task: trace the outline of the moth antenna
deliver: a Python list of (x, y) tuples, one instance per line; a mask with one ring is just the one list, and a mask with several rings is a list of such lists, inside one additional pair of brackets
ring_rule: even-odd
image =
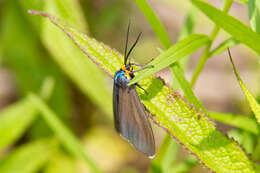
[(127, 56), (128, 39), (129, 37), (130, 26), (130, 22), (129, 20), (127, 31), (126, 40), (125, 44), (124, 57), (124, 65), (126, 65), (127, 61), (126, 54)]
[[(127, 60), (134, 47), (135, 47), (142, 33), (143, 32), (140, 32), (136, 40), (130, 49), (126, 57), (126, 61)], [(129, 61), (129, 63), (130, 63), (130, 62)]]

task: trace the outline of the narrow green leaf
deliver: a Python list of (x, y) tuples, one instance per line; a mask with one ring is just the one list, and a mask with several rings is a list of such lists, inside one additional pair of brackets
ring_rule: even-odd
[(75, 155), (76, 157), (85, 161), (87, 165), (89, 165), (92, 169), (92, 171), (97, 173), (101, 172), (97, 166), (95, 164), (84, 151), (84, 150), (79, 142), (74, 135), (70, 132), (68, 128), (64, 126), (60, 120), (58, 119), (56, 114), (35, 94), (29, 94), (28, 98), (39, 110), (43, 114), (41, 114), (47, 123), (54, 132), (61, 142), (71, 154)]
[(30, 100), (26, 99), (23, 100), (10, 106), (3, 110), (0, 114), (0, 150), (2, 150), (6, 147), (10, 145), (19, 138), (33, 121), (35, 119), (37, 112), (37, 110)]
[[(172, 48), (175, 46), (176, 49), (172, 52), (168, 52), (170, 54), (166, 54), (171, 48), (169, 48), (170, 44), (166, 44), (162, 42), (165, 48), (169, 49), (163, 53), (148, 65), (152, 65), (155, 67), (153, 68), (148, 69), (147, 68), (148, 72), (146, 75), (147, 70), (142, 70), (142, 72), (136, 75), (134, 79), (129, 83), (129, 85), (139, 81), (140, 80), (144, 77), (152, 74), (168, 66), (170, 66), (170, 67), (173, 72), (174, 78), (175, 76), (177, 80), (184, 92), (186, 96), (190, 103), (194, 104), (197, 108), (206, 111), (202, 104), (199, 101), (194, 94), (191, 87), (189, 83), (186, 79), (184, 75), (184, 73), (181, 66), (179, 65), (179, 61), (185, 59), (191, 52), (188, 53), (183, 56), (178, 57), (178, 53), (177, 51), (181, 51), (180, 53), (186, 50), (181, 50), (181, 47), (177, 47), (178, 43), (181, 43), (177, 41), (176, 45), (172, 46)], [(139, 6), (149, 23), (151, 25), (155, 32), (165, 33), (166, 31), (163, 26), (160, 22), (156, 15), (150, 7), (148, 11), (147, 9), (149, 7), (148, 3), (144, 0), (139, 1), (139, 0), (135, 2), (142, 5), (139, 5)], [(191, 18), (188, 18), (188, 19), (185, 25), (185, 29), (187, 32), (192, 30)], [(194, 44), (195, 47), (191, 48), (189, 48), (185, 49), (189, 51), (194, 51), (199, 48), (203, 45), (205, 44), (209, 42), (209, 38), (206, 42), (204, 39), (205, 43), (201, 43), (202, 45), (196, 45), (199, 47), (195, 49), (196, 42), (195, 40)], [(168, 34), (157, 34), (161, 41), (162, 40), (166, 39), (167, 35)], [(161, 56), (164, 56), (165, 54), (165, 57), (158, 58)], [(184, 37), (184, 33), (183, 32), (182, 37)], [(173, 53), (174, 51), (177, 55), (173, 55), (175, 54)], [(185, 47), (186, 46), (184, 43), (183, 47)], [(187, 43), (187, 46), (190, 46), (188, 44), (190, 43)], [(184, 38), (183, 41), (185, 40)], [(150, 72), (148, 71), (151, 70)]]
[(198, 0), (191, 0), (191, 2), (210, 18), (215, 24), (223, 29), (231, 35), (237, 40), (243, 43), (254, 50), (258, 53), (260, 53), (260, 43), (259, 45), (260, 39), (260, 35), (244, 24), (238, 20), (231, 16), (214, 7), (210, 5), (205, 2)]
[(209, 41), (209, 38), (205, 35), (193, 34), (178, 42), (165, 51), (148, 64), (149, 65), (154, 66), (153, 68), (149, 68), (142, 70), (142, 73), (138, 73), (135, 77), (129, 84), (129, 85), (138, 82), (144, 78), (153, 74), (159, 71), (175, 62), (199, 49)]
[(260, 10), (259, 12), (260, 8), (260, 2), (257, 0), (248, 0), (248, 13), (251, 27), (255, 32), (260, 33)]
[[(161, 172), (177, 172), (171, 170), (171, 167), (176, 167), (179, 165), (178, 164), (174, 162), (178, 159), (177, 158), (179, 146), (176, 140), (172, 140), (170, 136), (168, 135), (167, 135), (164, 140), (163, 144), (161, 145), (156, 158), (153, 161), (151, 167), (150, 172), (154, 173)], [(198, 108), (203, 108), (203, 106), (199, 107), (200, 105), (199, 101), (197, 100), (190, 87), (189, 88), (189, 83), (185, 78), (182, 68), (186, 68), (188, 61), (189, 56), (186, 56), (177, 62), (170, 65), (173, 74), (172, 85), (174, 89), (181, 87), (186, 95), (190, 102), (195, 104)], [(186, 37), (192, 33), (194, 23), (193, 18), (194, 20), (194, 10), (191, 10), (187, 17), (184, 25), (180, 32), (179, 39), (180, 40)], [(150, 21), (153, 19), (149, 19), (147, 20), (151, 23)]]
[(38, 172), (43, 165), (51, 158), (53, 152), (56, 147), (53, 142), (52, 140), (40, 140), (38, 141), (29, 143), (20, 147), (15, 150), (0, 162), (0, 172), (3, 173), (33, 173)]
[[(0, 113), (0, 151), (4, 149), (14, 143), (15, 141), (21, 137), (21, 136), (32, 123), (35, 119), (37, 115), (38, 111), (29, 99), (26, 98), (6, 108), (2, 111)], [(52, 83), (54, 82), (49, 78), (47, 78), (44, 83), (42, 87), (41, 92), (42, 96), (46, 99), (48, 99), (52, 93), (53, 87)]]
[[(63, 21), (51, 15), (44, 13), (36, 11), (29, 11), (29, 13), (34, 14), (39, 14), (45, 17), (47, 17), (55, 24), (67, 34), (82, 50), (90, 59), (104, 70), (108, 75), (112, 77), (113, 74), (122, 66), (123, 62), (123, 56), (118, 53), (107, 46), (101, 43), (99, 43), (94, 39), (86, 36), (84, 33), (80, 32), (73, 28), (69, 26)], [(79, 81), (81, 81), (82, 83), (82, 80), (81, 76)], [(71, 59), (77, 59), (75, 55), (75, 57)]]
[[(112, 96), (107, 87), (106, 82), (106, 77), (105, 73), (101, 70), (82, 53), (69, 38), (63, 36), (63, 32), (48, 22), (41, 20), (40, 19), (41, 23), (39, 25), (39, 18), (29, 18), (35, 28), (40, 31), (39, 34), (44, 45), (50, 53), (55, 61), (61, 68), (83, 92), (86, 95), (108, 115), (112, 116), (112, 102), (111, 100)], [(83, 16), (83, 12), (78, 1), (72, 0), (44, 0), (43, 3), (45, 5), (40, 4), (36, 5), (34, 0), (30, 0), (30, 4), (26, 1), (20, 0), (20, 2), (24, 8), (25, 11), (33, 7), (37, 9), (42, 9), (46, 11), (56, 15), (63, 19), (66, 19), (72, 25), (80, 29), (81, 31), (86, 32), (87, 26), (84, 21), (86, 21)], [(29, 16), (27, 13), (27, 17)]]
[(225, 51), (226, 51), (227, 48), (231, 48), (236, 45), (240, 43), (235, 39), (231, 37), (232, 38), (227, 39), (220, 44), (208, 54), (208, 56), (209, 58), (217, 55)]
[[(193, 33), (194, 28), (195, 24), (196, 14), (197, 10), (194, 9), (196, 8), (192, 8), (188, 13), (184, 24), (181, 29), (178, 37), (178, 40), (181, 40)], [(181, 67), (185, 70), (188, 64), (189, 56), (187, 56), (183, 58), (179, 61)]]
[[(192, 76), (190, 83), (190, 84), (193, 88), (199, 76), (205, 65), (205, 64), (209, 57), (208, 56), (209, 53), (214, 40), (218, 34), (220, 30), (220, 27), (216, 25), (215, 25), (209, 37), (211, 41), (208, 43), (203, 51), (203, 52), (195, 69)], [(227, 13), (231, 7), (233, 2), (233, 0), (223, 0), (222, 3), (223, 13)]]
[(196, 108), (199, 109), (204, 110), (202, 111), (206, 112), (206, 110), (202, 104), (195, 95), (190, 86), (188, 80), (187, 82), (186, 78), (183, 78), (184, 74), (184, 73), (181, 67), (178, 66), (180, 65), (175, 65), (170, 67), (174, 69), (173, 72), (178, 81), (179, 81), (180, 85), (181, 85), (186, 97), (189, 98), (189, 102), (190, 102), (195, 105)]
[(236, 115), (228, 113), (212, 112), (209, 113), (210, 118), (211, 118), (217, 121), (233, 126), (247, 131), (253, 133), (257, 135), (259, 134), (258, 127), (257, 123), (252, 119), (249, 118), (245, 116), (240, 115)]
[[(182, 88), (186, 96), (189, 100), (192, 103), (196, 103), (196, 101), (193, 96), (194, 96), (194, 94), (192, 95), (187, 94), (187, 91), (191, 91), (190, 90), (185, 90), (185, 88), (187, 89), (187, 85), (188, 87), (190, 86), (189, 82), (185, 79), (184, 72), (183, 73), (179, 73), (176, 71), (185, 71), (186, 67), (187, 67), (189, 58), (191, 56), (187, 56), (179, 60), (179, 63), (175, 63), (171, 65), (170, 64), (170, 69), (171, 69), (173, 74), (174, 74), (172, 78), (172, 85), (173, 89), (177, 89)], [(194, 7), (188, 14), (186, 18), (185, 22), (179, 34), (178, 39), (179, 40), (181, 40), (191, 34), (192, 34), (193, 28), (194, 28), (195, 12)], [(179, 83), (179, 80), (183, 80), (181, 81)]]
[[(164, 84), (163, 80), (156, 78), (152, 75), (143, 80), (139, 83), (149, 94), (143, 93), (142, 89), (136, 89), (143, 103), (146, 107), (154, 116), (149, 116), (154, 122), (156, 124), (161, 127), (171, 135), (177, 139), (189, 150), (193, 153), (208, 167), (213, 171), (220, 172), (234, 172), (238, 171), (247, 172), (254, 172), (253, 165), (246, 155), (236, 142), (228, 139), (218, 131), (217, 131), (215, 127), (208, 119), (204, 112), (195, 108), (187, 103), (180, 95), (172, 90), (169, 86)], [(122, 64), (123, 57), (108, 47), (90, 38), (86, 35), (69, 26), (62, 21), (48, 14), (42, 12), (30, 11), (33, 14), (40, 14), (48, 18), (64, 31), (91, 59), (108, 72), (111, 77)]]
[[(56, 82), (56, 83), (53, 89), (54, 90), (49, 99), (50, 106), (60, 115), (63, 115), (62, 120), (67, 122), (71, 110), (71, 106), (69, 100), (68, 82), (66, 81), (64, 76), (56, 64), (55, 65), (49, 56), (41, 46), (37, 34), (23, 15), (19, 2), (15, 0), (6, 1), (5, 6), (3, 9), (1, 30), (0, 34), (1, 42), (3, 46), (3, 61), (8, 68), (14, 75), (16, 82), (16, 87), (21, 97), (25, 96), (29, 92), (38, 92), (43, 82), (48, 76), (52, 76)], [(29, 135), (34, 137), (47, 136), (51, 134), (50, 130), (41, 119), (37, 119), (30, 130)]]
[(169, 48), (171, 44), (171, 42), (167, 33), (161, 22), (153, 11), (152, 9), (146, 1), (147, 0), (135, 0), (136, 3), (145, 16), (149, 22), (155, 33), (162, 43), (165, 48)]
[(232, 63), (233, 69), (240, 86), (244, 93), (246, 97), (247, 101), (248, 101), (252, 111), (253, 111), (254, 114), (258, 123), (260, 124), (260, 106), (254, 97), (246, 87), (239, 75), (232, 59), (229, 49), (228, 50), (228, 51), (231, 63)]

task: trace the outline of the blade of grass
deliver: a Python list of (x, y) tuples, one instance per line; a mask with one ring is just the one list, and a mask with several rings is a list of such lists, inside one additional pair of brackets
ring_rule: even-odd
[(192, 3), (197, 7), (215, 23), (215, 24), (223, 29), (231, 35), (238, 41), (243, 43), (252, 49), (259, 54), (260, 54), (260, 43), (259, 45), (260, 39), (260, 35), (244, 24), (238, 20), (231, 16), (206, 3), (202, 1), (198, 0), (191, 0)]
[[(35, 119), (37, 115), (38, 111), (29, 99), (26, 98), (4, 109), (0, 114), (0, 151), (1, 151), (12, 144), (20, 138), (21, 136), (32, 123)], [(50, 96), (53, 90), (53, 89), (50, 85), (54, 82), (49, 79), (51, 78), (47, 78), (44, 83), (41, 90), (42, 97), (48, 100)]]
[(255, 32), (260, 33), (260, 10), (259, 12), (260, 8), (260, 2), (257, 0), (248, 0), (248, 14), (250, 22), (251, 27)]
[[(156, 173), (157, 172), (176, 172), (175, 170), (173, 171), (169, 171), (171, 167), (178, 167), (177, 163), (173, 163), (177, 160), (178, 151), (179, 147), (177, 141), (170, 139), (170, 135), (167, 135), (164, 140), (162, 146), (161, 144), (160, 149), (158, 152), (156, 159), (153, 160), (150, 170), (150, 172)], [(187, 81), (185, 85), (185, 82), (184, 73), (182, 70), (183, 67), (186, 67), (188, 60), (189, 56), (186, 56), (175, 63), (170, 65), (171, 71), (172, 69), (173, 75), (172, 84), (174, 89), (178, 88), (182, 86), (184, 92), (192, 103), (199, 103), (199, 102), (194, 95), (193, 92), (189, 92), (189, 88), (187, 89), (186, 89), (189, 84)], [(191, 34), (193, 29), (193, 23), (194, 11), (191, 11), (188, 15), (186, 19), (185, 23), (180, 33), (179, 40), (180, 40)], [(180, 85), (179, 81), (184, 81)], [(148, 21), (152, 20), (153, 19), (148, 19)], [(201, 105), (195, 105), (198, 107)], [(200, 107), (203, 108), (203, 106)], [(191, 94), (186, 94), (189, 93)], [(194, 97), (189, 97), (192, 96)]]
[[(210, 40), (211, 40), (206, 46), (198, 63), (195, 69), (190, 83), (192, 87), (195, 85), (196, 81), (204, 66), (209, 56), (208, 55), (210, 51), (212, 44), (216, 37), (219, 32), (220, 28), (218, 25), (215, 25), (213, 30), (210, 36)], [(223, 12), (219, 10), (221, 13), (226, 14), (229, 10), (233, 2), (233, 0), (223, 0)], [(194, 3), (192, 0), (192, 3)]]
[(250, 106), (252, 111), (253, 111), (254, 114), (258, 123), (260, 124), (260, 106), (254, 97), (246, 87), (239, 75), (232, 59), (231, 54), (229, 50), (228, 48), (228, 50), (230, 61), (231, 63), (236, 77), (238, 81), (240, 86), (243, 91)]
[[(69, 100), (68, 83), (59, 68), (53, 62), (42, 48), (37, 37), (37, 35), (29, 23), (24, 17), (18, 1), (14, 1), (6, 1), (5, 6), (1, 12), (3, 17), (0, 35), (1, 42), (3, 45), (3, 60), (5, 64), (14, 74), (15, 79), (17, 83), (17, 88), (21, 97), (25, 96), (29, 91), (38, 92), (42, 84), (46, 77), (51, 76), (55, 79), (56, 83), (52, 94), (48, 101), (50, 105), (59, 115), (64, 115), (60, 118), (65, 122), (68, 121), (71, 108), (70, 102)], [(51, 135), (51, 132), (42, 119), (37, 119), (33, 125), (29, 135), (34, 138)]]
[(163, 26), (159, 19), (153, 11), (152, 9), (146, 1), (147, 0), (135, 0), (135, 2), (138, 6), (139, 8), (145, 16), (148, 21), (149, 21), (150, 25), (155, 33), (162, 43), (165, 48), (169, 48), (171, 46), (171, 42), (167, 33), (167, 32)]
[(236, 45), (240, 43), (235, 39), (231, 37), (232, 38), (229, 38), (224, 41), (220, 44), (208, 54), (208, 58), (210, 58), (219, 54), (225, 51), (226, 51), (227, 48), (231, 48)]
[[(203, 111), (196, 109), (187, 103), (178, 93), (173, 91), (168, 85), (165, 85), (163, 80), (156, 78), (153, 75), (146, 78), (139, 83), (149, 94), (144, 94), (142, 90), (138, 88), (137, 91), (143, 103), (146, 107), (154, 116), (148, 115), (153, 121), (156, 124), (178, 140), (182, 144), (201, 160), (205, 166), (209, 167), (212, 171), (221, 172), (239, 171), (254, 172), (252, 163), (245, 154), (236, 142), (228, 139), (218, 131), (216, 129)], [(71, 27), (69, 25), (53, 16), (42, 12), (30, 11), (30, 13), (36, 14), (40, 14), (48, 18), (65, 32), (88, 56), (111, 76), (122, 64), (122, 56), (107, 46), (93, 39)], [(225, 160), (225, 164), (223, 164), (223, 160)]]
[(190, 86), (188, 81), (182, 76), (184, 76), (184, 72), (183, 72), (182, 68), (180, 68), (178, 64), (175, 65), (170, 67), (175, 69), (173, 71), (173, 72), (179, 83), (181, 85), (186, 97), (190, 99), (188, 100), (198, 109), (200, 109), (204, 111), (204, 112), (208, 112), (207, 111), (205, 108), (195, 95)]
[(52, 155), (52, 154), (56, 147), (53, 142), (52, 140), (40, 140), (38, 141), (23, 145), (15, 150), (0, 162), (0, 172), (3, 173), (34, 173), (39, 171), (46, 162), (48, 162)]
[[(148, 76), (170, 65), (172, 72), (173, 70), (173, 75), (175, 76), (189, 101), (194, 104), (197, 108), (206, 111), (206, 110), (196, 97), (193, 92), (189, 84), (184, 75), (184, 73), (180, 73), (183, 71), (180, 66), (178, 61), (180, 60), (179, 58), (175, 60), (177, 61), (170, 61), (166, 64), (160, 68), (157, 67), (161, 67), (157, 64), (158, 65), (154, 68), (146, 69), (149, 71), (147, 71), (143, 70), (142, 73), (137, 74), (134, 79), (129, 83), (132, 84), (136, 82), (137, 82), (146, 76)], [(138, 1), (140, 0), (135, 1), (145, 16), (151, 26), (156, 33), (165, 33), (166, 31), (158, 18), (150, 7), (148, 3), (144, 0)], [(168, 50), (164, 52), (165, 54), (162, 54), (153, 61), (148, 64), (153, 65), (154, 65), (159, 62), (163, 65), (163, 62), (159, 57), (164, 55), (169, 56), (163, 60), (174, 60), (174, 58), (165, 53), (172, 48), (169, 48), (170, 44), (165, 44), (165, 42), (162, 42), (165, 48), (169, 49)], [(161, 41), (162, 40), (166, 39), (167, 35), (168, 34), (157, 34), (157, 35)], [(182, 60), (185, 56), (186, 56), (195, 51), (195, 48), (194, 50), (185, 55), (181, 55)], [(197, 47), (197, 49), (204, 45), (205, 44), (210, 40), (203, 40), (206, 42), (202, 44), (202, 45)], [(188, 21), (187, 25), (187, 29), (191, 29), (188, 24), (190, 23)], [(181, 43), (179, 42), (178, 42), (172, 47), (176, 46), (176, 48), (177, 48), (177, 43)], [(186, 47), (188, 51), (189, 50), (193, 50), (190, 48)], [(180, 48), (176, 49), (177, 50), (180, 50)], [(169, 38), (168, 36), (168, 40), (170, 40)], [(188, 45), (188, 43), (185, 44)]]
[[(50, 53), (55, 61), (61, 68), (91, 101), (95, 104), (100, 107), (101, 110), (112, 118), (112, 102), (111, 100), (112, 96), (108, 89), (106, 76), (102, 70), (101, 70), (82, 53), (69, 38), (65, 37), (61, 31), (57, 28), (48, 22), (40, 20), (40, 25), (38, 18), (33, 18), (29, 18), (36, 30), (39, 31), (39, 36), (41, 37), (41, 41)], [(82, 10), (78, 1), (72, 0), (45, 0), (43, 6), (37, 5), (32, 5), (35, 4), (34, 0), (30, 0), (31, 4), (22, 0), (18, 2), (20, 2), (24, 8), (25, 11), (33, 7), (36, 9), (43, 9), (56, 15), (64, 19), (68, 20), (68, 22), (78, 28), (82, 31), (87, 32), (87, 26), (84, 19)], [(26, 16), (29, 17), (28, 13)]]
[(159, 71), (175, 62), (199, 49), (209, 41), (208, 37), (205, 35), (195, 34), (193, 34), (178, 42), (165, 51), (152, 61), (147, 65), (149, 65), (153, 66), (153, 68), (149, 68), (142, 70), (142, 72), (137, 74), (134, 79), (130, 81), (129, 85), (136, 83), (148, 76), (149, 76)]
[[(197, 100), (195, 96), (188, 87), (189, 87), (189, 82), (185, 79), (184, 78), (184, 70), (182, 69), (186, 69), (187, 63), (188, 65), (189, 56), (186, 56), (178, 61), (177, 63), (174, 63), (170, 65), (170, 68), (173, 74), (172, 83), (173, 89), (177, 89), (182, 88), (186, 96), (189, 100), (192, 103), (196, 104), (195, 106), (199, 108), (200, 104), (198, 100)], [(194, 21), (195, 13), (193, 8), (189, 13), (184, 24), (184, 25), (181, 30), (180, 33), (178, 40), (180, 40), (186, 37), (192, 33), (194, 25)], [(202, 107), (204, 106), (200, 107), (200, 108), (204, 108)], [(181, 85), (180, 83), (181, 81)]]
[[(178, 37), (178, 40), (182, 40), (183, 39), (191, 34), (192, 34), (194, 28), (195, 22), (195, 18), (197, 10), (194, 8), (192, 8), (188, 13), (188, 14), (185, 20), (184, 24), (181, 29)], [(179, 63), (181, 67), (181, 68), (185, 70), (188, 64), (189, 56), (185, 56), (187, 57), (181, 59), (180, 61), (179, 59)]]
[(36, 106), (47, 123), (54, 132), (64, 146), (70, 153), (74, 155), (78, 158), (84, 160), (87, 165), (91, 168), (93, 172), (97, 173), (101, 172), (97, 166), (89, 157), (84, 151), (84, 150), (79, 142), (74, 135), (70, 132), (68, 128), (63, 125), (61, 121), (57, 118), (57, 116), (38, 96), (34, 94), (29, 94), (28, 99)]
[(1, 138), (0, 139), (0, 151), (1, 151), (8, 146), (9, 146), (17, 140), (24, 132), (33, 121), (36, 117), (38, 111), (36, 110), (34, 105), (32, 104), (30, 100), (26, 99), (24, 99), (10, 106), (3, 110), (0, 114), (0, 134)]
[(236, 115), (228, 113), (212, 112), (209, 113), (210, 118), (214, 119), (215, 120), (232, 126), (245, 130), (254, 134), (257, 135), (259, 134), (258, 127), (258, 125), (254, 120), (244, 116), (240, 115)]

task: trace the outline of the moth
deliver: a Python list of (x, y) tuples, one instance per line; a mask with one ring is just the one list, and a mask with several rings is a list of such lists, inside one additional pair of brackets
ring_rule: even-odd
[(133, 49), (136, 45), (141, 35), (141, 32), (128, 52), (127, 51), (130, 22), (128, 26), (125, 48), (124, 53), (124, 64), (119, 70), (115, 72), (114, 76), (113, 97), (113, 102), (114, 122), (115, 128), (117, 132), (127, 140), (139, 151), (151, 158), (155, 155), (155, 144), (153, 132), (147, 115), (147, 111), (145, 107), (142, 103), (140, 99), (136, 90), (136, 87), (140, 87), (142, 90), (142, 87), (137, 83), (129, 86), (128, 84), (134, 77), (134, 73), (150, 67), (148, 66), (144, 66), (137, 70), (133, 71), (133, 65), (139, 66), (139, 65), (131, 63), (129, 56)]

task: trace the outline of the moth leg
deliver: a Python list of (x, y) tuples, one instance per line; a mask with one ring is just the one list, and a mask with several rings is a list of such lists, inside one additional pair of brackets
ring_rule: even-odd
[(141, 89), (148, 95), (148, 92), (137, 83), (135, 85)]

